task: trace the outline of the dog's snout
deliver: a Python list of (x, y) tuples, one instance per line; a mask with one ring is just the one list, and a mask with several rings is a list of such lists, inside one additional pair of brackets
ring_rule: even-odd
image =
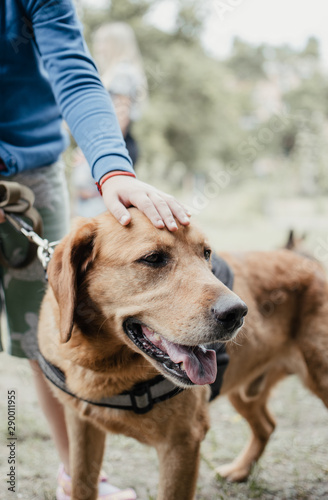
[(242, 300), (233, 298), (235, 299), (224, 299), (218, 300), (212, 308), (212, 313), (217, 321), (228, 331), (231, 332), (242, 326), (243, 320), (248, 311), (246, 304)]

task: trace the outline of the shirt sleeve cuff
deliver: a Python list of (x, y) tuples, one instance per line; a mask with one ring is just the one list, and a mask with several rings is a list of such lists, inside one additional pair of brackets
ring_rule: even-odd
[(117, 155), (108, 155), (100, 158), (96, 161), (92, 169), (92, 174), (94, 179), (99, 182), (102, 177), (106, 174), (112, 171), (121, 171), (130, 172), (135, 174), (134, 170), (132, 166), (132, 163), (130, 164), (125, 157)]

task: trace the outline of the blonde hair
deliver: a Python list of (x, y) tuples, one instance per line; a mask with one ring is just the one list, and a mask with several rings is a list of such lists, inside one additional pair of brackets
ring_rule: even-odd
[(93, 36), (93, 54), (102, 80), (105, 87), (110, 90), (111, 84), (116, 75), (117, 67), (123, 63), (128, 64), (134, 69), (142, 88), (139, 93), (143, 95), (143, 98), (146, 98), (148, 94), (148, 87), (142, 59), (134, 31), (127, 23), (120, 22), (101, 25), (95, 32)]

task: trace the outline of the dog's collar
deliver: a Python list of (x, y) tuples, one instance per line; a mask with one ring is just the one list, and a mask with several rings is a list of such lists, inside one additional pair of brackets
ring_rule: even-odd
[(137, 384), (130, 390), (115, 396), (100, 399), (99, 401), (88, 400), (77, 396), (70, 391), (67, 386), (65, 374), (57, 367), (51, 363), (39, 352), (38, 355), (38, 362), (43, 373), (53, 384), (64, 392), (76, 398), (91, 404), (98, 406), (132, 411), (137, 414), (144, 414), (150, 411), (156, 403), (164, 401), (173, 397), (183, 391), (183, 388), (178, 387), (169, 380), (160, 375), (148, 381)]

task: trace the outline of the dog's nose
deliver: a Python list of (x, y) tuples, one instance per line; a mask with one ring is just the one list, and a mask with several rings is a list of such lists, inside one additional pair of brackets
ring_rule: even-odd
[(229, 333), (232, 332), (241, 326), (242, 326), (244, 317), (247, 313), (248, 309), (245, 303), (241, 299), (237, 298), (230, 299), (229, 297), (225, 299), (219, 299), (216, 303), (212, 308), (212, 313), (217, 321), (222, 324), (222, 325)]

